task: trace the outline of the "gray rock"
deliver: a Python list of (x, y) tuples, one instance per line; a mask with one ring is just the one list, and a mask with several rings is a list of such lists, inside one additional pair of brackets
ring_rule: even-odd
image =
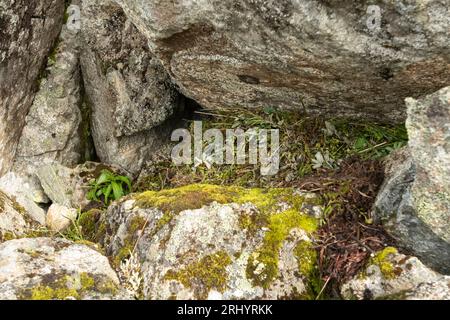
[(372, 1), (262, 0), (247, 0), (227, 1), (219, 0), (185, 1), (116, 0), (149, 41), (151, 49), (161, 60), (184, 94), (208, 108), (226, 108), (239, 106), (245, 108), (260, 108), (277, 106), (331, 116), (347, 116), (388, 121), (403, 121), (406, 115), (403, 101), (407, 97), (418, 97), (448, 85), (450, 74), (449, 62), (450, 44), (448, 31), (450, 27), (450, 9), (446, 1), (397, 1), (383, 0), (376, 3), (380, 13), (379, 20)]
[(341, 290), (344, 298), (349, 299), (385, 299), (408, 300), (446, 300), (450, 299), (450, 277), (441, 275), (431, 270), (424, 265), (415, 257), (407, 256), (400, 254), (393, 248), (388, 248), (383, 251), (376, 254), (363, 271), (353, 279), (343, 285)]
[(121, 8), (112, 1), (83, 1), (82, 11), (83, 21), (81, 34), (83, 46), (81, 61), (87, 96), (92, 108), (92, 133), (97, 153), (102, 162), (118, 165), (133, 173), (137, 173), (147, 157), (156, 151), (163, 142), (170, 142), (169, 130), (159, 127), (167, 119), (171, 116), (181, 101), (168, 76), (160, 63), (149, 51), (146, 40), (126, 17)]
[(0, 191), (2, 191), (10, 197), (15, 199), (21, 206), (25, 208), (26, 214), (32, 219), (42, 225), (45, 225), (45, 210), (37, 204), (47, 197), (42, 192), (40, 185), (38, 186), (34, 185), (33, 182), (19, 176), (13, 172), (9, 172), (0, 179)]
[(399, 244), (412, 252), (421, 259), (424, 263), (442, 273), (450, 275), (450, 169), (449, 165), (450, 153), (449, 139), (450, 135), (450, 88), (445, 88), (419, 101), (408, 99), (408, 117), (407, 126), (410, 139), (408, 148), (391, 156), (386, 169), (386, 180), (377, 198), (374, 208), (374, 215), (377, 221), (383, 224), (386, 230), (398, 240)]
[(72, 200), (73, 192), (72, 173), (72, 169), (61, 165), (57, 163), (53, 164), (41, 166), (37, 171), (36, 174), (46, 194), (51, 200), (54, 203), (64, 206), (72, 208), (73, 206)]
[(9, 197), (0, 190), (0, 243), (6, 240), (13, 238), (24, 236), (30, 229), (34, 224), (26, 215), (25, 209), (18, 204), (15, 200)]
[(408, 117), (406, 124), (408, 131), (411, 155), (416, 168), (416, 176), (412, 189), (413, 199), (419, 218), (433, 230), (441, 238), (450, 243), (450, 86), (420, 100), (407, 99)]
[(84, 155), (85, 139), (82, 124), (83, 117), (81, 110), (82, 103), (81, 98), (81, 83), (79, 59), (79, 38), (76, 30), (70, 30), (64, 25), (58, 40), (58, 45), (48, 62), (45, 78), (41, 79), (40, 87), (32, 106), (26, 118), (26, 122), (16, 153), (16, 158), (12, 170), (36, 180), (35, 173), (38, 167), (47, 163), (57, 162), (67, 166), (73, 166), (80, 163)]
[(24, 239), (8, 241), (0, 245), (0, 294), (0, 299), (5, 300), (29, 299), (38, 300), (52, 300), (83, 299), (87, 300), (106, 299), (124, 299), (128, 297), (120, 287), (119, 279), (106, 258), (96, 251), (85, 245), (75, 244), (62, 239), (37, 238), (33, 239)]
[(0, 46), (0, 177), (10, 169), (15, 155), (15, 151), (24, 125), (26, 116), (33, 102), (36, 84), (49, 53), (61, 29), (64, 13), (64, 2), (59, 0), (47, 0), (37, 1), (19, 0), (15, 1), (0, 0), (0, 36), (2, 40)]
[(105, 243), (108, 254), (112, 256), (116, 264), (124, 264), (132, 258), (140, 274), (143, 299), (250, 299), (313, 298), (309, 290), (316, 270), (316, 253), (312, 246), (312, 232), (317, 226), (317, 219), (299, 210), (302, 202), (312, 201), (317, 203), (317, 199), (303, 194), (296, 194), (292, 189), (267, 191), (203, 185), (194, 185), (172, 190), (149, 192), (132, 196), (110, 206), (105, 216)]

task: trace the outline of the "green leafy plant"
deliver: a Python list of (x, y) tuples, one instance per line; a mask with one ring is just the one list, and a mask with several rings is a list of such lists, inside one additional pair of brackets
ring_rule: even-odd
[(87, 195), (88, 200), (98, 201), (102, 201), (107, 206), (112, 199), (114, 201), (119, 199), (125, 195), (131, 192), (132, 188), (130, 179), (128, 177), (114, 174), (108, 170), (103, 170), (98, 178), (90, 182), (90, 189)]

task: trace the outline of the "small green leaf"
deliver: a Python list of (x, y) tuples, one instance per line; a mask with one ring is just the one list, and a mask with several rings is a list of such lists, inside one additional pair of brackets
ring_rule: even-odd
[(105, 183), (113, 179), (113, 174), (107, 170), (103, 170), (100, 176), (97, 180), (97, 184), (100, 185)]
[(355, 141), (354, 145), (354, 149), (359, 150), (360, 150), (364, 149), (367, 145), (367, 141), (364, 137), (360, 137)]
[(112, 186), (111, 184), (107, 186), (104, 192), (105, 202), (107, 204), (109, 203), (109, 199), (112, 191)]
[(121, 185), (114, 181), (111, 183), (112, 187), (114, 196), (115, 201), (116, 200), (120, 199), (123, 195), (123, 190)]
[(129, 191), (131, 191), (132, 188), (130, 179), (128, 177), (124, 176), (117, 176), (116, 178), (117, 180), (122, 182), (126, 184), (127, 186)]

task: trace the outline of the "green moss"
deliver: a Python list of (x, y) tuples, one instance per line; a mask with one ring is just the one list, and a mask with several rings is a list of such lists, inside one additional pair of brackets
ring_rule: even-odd
[(305, 283), (307, 288), (306, 293), (302, 293), (299, 298), (307, 300), (313, 300), (317, 298), (324, 298), (319, 296), (322, 290), (323, 282), (318, 269), (318, 255), (312, 243), (308, 241), (300, 241), (297, 245), (294, 251), (295, 256), (298, 262), (298, 269), (304, 278)]
[(78, 220), (78, 223), (81, 228), (82, 233), (86, 238), (90, 238), (90, 239), (94, 238), (97, 230), (96, 225), (96, 224), (99, 219), (99, 215), (101, 215), (102, 211), (94, 209), (87, 212), (82, 212)]
[(135, 233), (138, 231), (142, 231), (145, 227), (148, 222), (147, 219), (141, 216), (136, 216), (130, 221), (128, 229), (130, 233), (134, 234)]
[[(160, 224), (166, 224), (170, 222), (174, 216), (182, 211), (187, 210), (199, 209), (214, 202), (222, 204), (235, 203), (239, 204), (252, 203), (263, 214), (268, 214), (279, 209), (277, 205), (281, 203), (285, 203), (296, 210), (300, 210), (305, 198), (299, 195), (295, 195), (292, 188), (266, 189), (256, 188), (248, 189), (237, 187), (220, 186), (204, 184), (195, 184), (178, 188), (159, 191), (149, 191), (133, 196), (136, 201), (136, 206), (142, 208), (160, 208), (165, 214)], [(242, 221), (243, 228), (251, 221)], [(308, 201), (315, 201), (313, 199)]]
[(54, 297), (54, 291), (52, 288), (43, 286), (39, 286), (33, 289), (32, 288), (31, 299), (32, 300), (52, 300)]
[(72, 279), (68, 276), (66, 276), (56, 281), (53, 285), (40, 285), (36, 287), (31, 289), (30, 295), (29, 299), (34, 300), (65, 300), (69, 298), (80, 299), (80, 295), (78, 291), (70, 286), (69, 283)]
[(17, 237), (13, 232), (7, 231), (1, 231), (0, 229), (0, 242), (3, 242), (12, 240), (17, 239)]
[(232, 260), (228, 254), (224, 252), (216, 252), (218, 253), (206, 256), (196, 263), (194, 263), (179, 271), (170, 270), (166, 273), (165, 278), (167, 280), (174, 280), (178, 281), (188, 288), (192, 288), (194, 290), (195, 294), (198, 299), (206, 299), (210, 290), (214, 289), (220, 292), (224, 292), (226, 288), (227, 276), (226, 267), (231, 264)]
[(172, 212), (176, 214), (184, 210), (191, 209), (197, 209), (202, 207), (215, 201), (221, 203), (229, 203), (233, 198), (231, 191), (219, 186), (195, 184), (175, 189), (162, 190), (158, 192), (152, 191), (145, 192), (135, 196), (136, 205), (143, 208), (154, 207), (158, 208), (165, 212)]
[(241, 225), (243, 229), (252, 228), (254, 229), (262, 227), (266, 220), (265, 215), (271, 211), (277, 209), (275, 206), (281, 202), (286, 202), (293, 206), (298, 207), (303, 200), (301, 196), (293, 196), (293, 189), (248, 189), (237, 187), (230, 187), (202, 184), (195, 184), (174, 189), (170, 189), (161, 191), (150, 191), (139, 194), (135, 196), (136, 206), (143, 208), (158, 208), (164, 213), (163, 218), (158, 222), (154, 233), (158, 232), (161, 228), (170, 223), (175, 216), (182, 211), (187, 210), (199, 209), (206, 205), (216, 202), (221, 204), (234, 203), (242, 204), (247, 203), (253, 203), (259, 210), (262, 215), (254, 216), (241, 216)]
[(96, 285), (96, 289), (101, 293), (106, 294), (110, 294), (115, 295), (118, 291), (118, 287), (116, 283), (114, 281), (110, 280), (105, 280), (107, 281), (102, 281)]
[(377, 253), (371, 260), (369, 264), (373, 264), (378, 266), (379, 267), (381, 272), (386, 279), (390, 279), (394, 278), (398, 275), (401, 270), (395, 267), (392, 262), (389, 261), (389, 256), (398, 253), (397, 249), (392, 247), (388, 247), (383, 250)]
[(133, 252), (135, 247), (138, 240), (138, 231), (143, 231), (148, 223), (147, 219), (141, 216), (134, 216), (127, 224), (127, 236), (124, 240), (124, 244), (116, 254), (115, 254), (113, 262), (118, 267), (122, 261), (130, 257)]
[(55, 276), (52, 282), (41, 284), (28, 290), (18, 298), (29, 300), (65, 300), (69, 298), (82, 299), (85, 293), (92, 291), (96, 291), (105, 294), (115, 294), (117, 291), (117, 285), (111, 280), (101, 278), (97, 279), (93, 276), (87, 273), (81, 273), (79, 278), (66, 275), (59, 275)]
[(104, 219), (104, 211), (96, 209), (91, 210), (86, 212), (81, 213), (78, 218), (76, 223), (83, 239), (94, 243), (101, 243), (106, 233), (106, 227)]
[(95, 281), (93, 277), (86, 273), (82, 273), (80, 276), (80, 280), (82, 288), (82, 290), (89, 290), (95, 287)]
[(300, 241), (297, 245), (294, 251), (296, 257), (298, 262), (298, 268), (302, 275), (309, 275), (315, 271), (317, 266), (317, 252), (313, 247), (311, 242), (305, 241)]
[[(262, 286), (264, 288), (268, 288), (273, 281), (277, 278), (278, 272), (279, 252), (283, 243), (287, 238), (291, 230), (297, 228), (305, 231), (311, 233), (317, 230), (318, 226), (318, 221), (311, 217), (301, 214), (297, 209), (290, 209), (280, 213), (269, 216), (268, 221), (268, 230), (266, 233), (262, 247), (250, 257), (247, 266), (247, 278), (251, 279), (254, 285)], [(306, 268), (306, 264), (302, 266)]]

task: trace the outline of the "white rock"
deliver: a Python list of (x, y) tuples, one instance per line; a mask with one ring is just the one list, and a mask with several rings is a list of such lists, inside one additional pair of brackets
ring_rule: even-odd
[(61, 232), (68, 228), (77, 217), (77, 210), (65, 207), (58, 204), (52, 204), (49, 209), (47, 213), (46, 220), (46, 224), (49, 229), (56, 232)]

